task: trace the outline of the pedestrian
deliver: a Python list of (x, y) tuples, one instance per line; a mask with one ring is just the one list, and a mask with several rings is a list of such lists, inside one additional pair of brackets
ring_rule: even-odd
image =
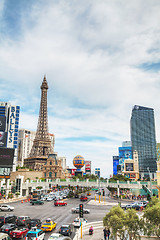
[(104, 234), (104, 240), (106, 240), (107, 235), (107, 231), (105, 227), (103, 230)]
[(110, 231), (109, 228), (106, 232), (106, 234), (108, 238), (108, 240), (109, 240), (110, 235)]

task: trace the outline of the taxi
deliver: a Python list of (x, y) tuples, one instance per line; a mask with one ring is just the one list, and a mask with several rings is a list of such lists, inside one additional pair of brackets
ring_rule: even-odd
[(44, 231), (51, 231), (55, 229), (56, 227), (56, 223), (50, 219), (48, 219), (42, 224), (41, 229)]

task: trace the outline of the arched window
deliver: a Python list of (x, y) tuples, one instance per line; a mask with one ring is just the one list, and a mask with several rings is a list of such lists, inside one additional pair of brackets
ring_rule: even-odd
[(57, 173), (55, 171), (55, 177), (57, 177)]
[(49, 177), (52, 178), (52, 172), (49, 172)]
[(52, 161), (50, 161), (50, 165), (52, 165)]
[(44, 173), (45, 178), (46, 177), (46, 173)]

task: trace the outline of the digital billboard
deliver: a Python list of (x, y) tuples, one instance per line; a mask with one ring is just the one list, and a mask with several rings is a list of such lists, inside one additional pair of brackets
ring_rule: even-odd
[(95, 168), (95, 175), (99, 177), (100, 179), (100, 168)]
[(117, 167), (119, 164), (119, 157), (117, 156), (113, 156), (113, 175), (117, 175)]
[(0, 167), (12, 167), (13, 163), (14, 153), (14, 149), (8, 148), (0, 148)]
[(85, 161), (85, 172), (87, 173), (91, 173), (91, 161)]
[(121, 169), (123, 172), (124, 168), (124, 160), (128, 159), (132, 159), (132, 147), (130, 146), (131, 147), (127, 146), (129, 147), (119, 147), (119, 164), (121, 165)]
[(134, 171), (134, 167), (133, 163), (126, 163), (125, 165), (126, 171)]
[(6, 117), (4, 116), (0, 116), (0, 147), (6, 147), (7, 141), (7, 132), (5, 132), (6, 124)]
[(6, 122), (6, 117), (4, 116), (0, 116), (0, 133), (1, 131), (5, 132)]

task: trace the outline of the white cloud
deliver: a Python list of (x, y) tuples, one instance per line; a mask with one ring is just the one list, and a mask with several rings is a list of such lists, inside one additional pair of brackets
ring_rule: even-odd
[[(107, 1), (83, 0), (70, 3), (65, 1), (54, 2), (49, 1), (43, 5), (38, 3), (33, 6), (27, 16), (22, 14), (21, 23), (21, 33), (18, 40), (1, 33), (0, 40), (0, 69), (1, 73), (0, 82), (4, 90), (0, 89), (1, 97), (6, 101), (12, 101), (21, 106), (21, 122), (19, 126), (30, 129), (37, 129), (40, 94), (40, 84), (45, 73), (49, 84), (48, 98), (49, 116), (49, 131), (55, 133), (57, 140), (56, 149), (60, 155), (65, 154), (69, 162), (78, 153), (89, 159), (93, 159), (93, 166), (100, 165), (104, 176), (112, 171), (112, 156), (117, 154), (117, 149), (123, 140), (129, 140), (129, 123), (132, 106), (136, 104), (155, 108), (156, 117), (157, 139), (159, 139), (159, 72), (150, 72), (138, 67), (145, 63), (154, 63), (160, 60), (159, 48), (160, 20), (160, 5), (159, 0), (152, 1), (148, 0), (134, 1)], [(84, 136), (101, 136), (110, 140), (104, 142), (100, 141), (93, 142), (79, 141), (63, 141), (63, 138), (80, 137)], [(104, 170), (106, 165), (108, 170)]]

